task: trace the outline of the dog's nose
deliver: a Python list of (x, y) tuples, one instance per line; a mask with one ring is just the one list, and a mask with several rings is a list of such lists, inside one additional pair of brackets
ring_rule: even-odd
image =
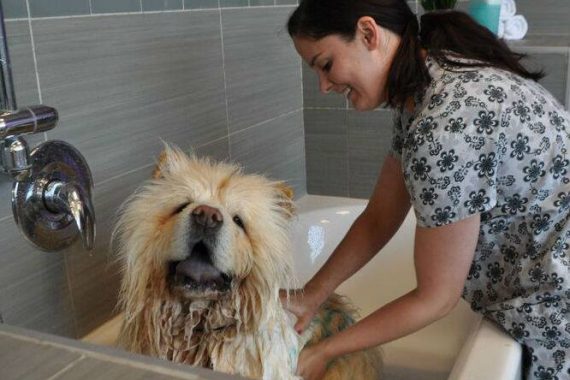
[(216, 228), (220, 226), (223, 222), (223, 217), (219, 210), (213, 207), (205, 205), (201, 205), (192, 210), (192, 218), (197, 224), (210, 229)]

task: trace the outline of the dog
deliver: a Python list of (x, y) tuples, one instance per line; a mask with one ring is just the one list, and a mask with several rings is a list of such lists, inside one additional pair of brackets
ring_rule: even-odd
[[(313, 344), (349, 326), (357, 318), (353, 308), (341, 296), (333, 295), (323, 306), (306, 331), (300, 336), (293, 330), (294, 319), (282, 306), (279, 295), (279, 288), (294, 288), (288, 227), (294, 214), (293, 191), (282, 182), (272, 181), (260, 175), (245, 174), (238, 165), (189, 156), (177, 148), (167, 145), (150, 180), (124, 202), (113, 235), (113, 244), (118, 253), (122, 268), (122, 279), (118, 305), (124, 316), (118, 340), (119, 346), (130, 351), (255, 379), (274, 380), (300, 379), (295, 374), (299, 352), (306, 344)], [(340, 357), (329, 364), (325, 380), (344, 379), (375, 380), (381, 377), (381, 357), (378, 350), (373, 349)]]

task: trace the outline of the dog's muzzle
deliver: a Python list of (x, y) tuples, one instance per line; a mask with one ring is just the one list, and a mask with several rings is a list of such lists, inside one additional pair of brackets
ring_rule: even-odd
[(223, 222), (222, 214), (213, 207), (203, 205), (195, 208), (190, 215), (191, 221), (190, 225), (191, 229), (190, 240), (188, 244), (189, 255), (185, 260), (169, 262), (169, 277), (172, 290), (177, 294), (189, 299), (200, 298), (218, 298), (221, 294), (230, 290), (231, 284), (231, 277), (217, 269), (212, 261), (213, 253), (211, 247), (215, 244), (216, 236)]

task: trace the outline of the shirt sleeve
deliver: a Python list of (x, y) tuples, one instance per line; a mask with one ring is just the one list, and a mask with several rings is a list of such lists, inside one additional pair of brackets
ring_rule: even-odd
[(411, 124), (411, 132), (406, 139), (406, 156), (404, 162), (404, 175), (419, 227), (436, 227), (456, 222), (475, 214), (489, 211), (497, 204), (497, 173), (500, 160), (499, 154), (501, 141), (497, 141), (496, 135), (488, 133), (499, 127), (498, 116), (492, 111), (482, 108), (475, 107), (463, 112), (437, 114), (433, 113), (423, 113)]

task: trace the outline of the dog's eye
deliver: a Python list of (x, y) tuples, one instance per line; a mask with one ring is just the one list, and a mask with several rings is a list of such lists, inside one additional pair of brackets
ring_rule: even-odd
[(243, 222), (241, 218), (237, 215), (236, 214), (233, 218), (234, 223), (244, 230), (245, 230), (245, 227)]
[(179, 213), (183, 211), (191, 202), (187, 202), (182, 204), (175, 209), (172, 214), (174, 215)]

